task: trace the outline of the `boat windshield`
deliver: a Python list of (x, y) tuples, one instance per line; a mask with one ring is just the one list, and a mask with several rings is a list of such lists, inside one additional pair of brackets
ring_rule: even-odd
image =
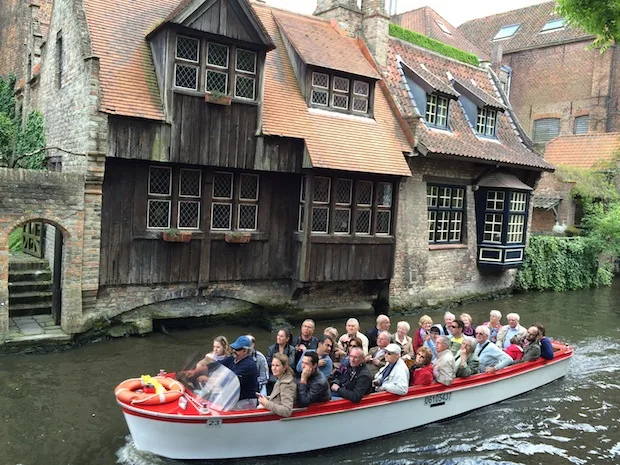
[(220, 411), (229, 411), (238, 402), (240, 393), (240, 386), (238, 378), (231, 370), (213, 359), (206, 357), (190, 357), (191, 361), (186, 362), (185, 366), (177, 374), (178, 380), (182, 382), (189, 391), (193, 392), (201, 404), (213, 410)]

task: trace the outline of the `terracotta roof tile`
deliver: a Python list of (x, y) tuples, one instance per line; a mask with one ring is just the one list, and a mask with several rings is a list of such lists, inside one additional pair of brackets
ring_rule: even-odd
[(305, 63), (309, 65), (377, 79), (381, 78), (375, 69), (364, 57), (355, 39), (345, 37), (329, 22), (316, 18), (301, 16), (274, 10), (273, 15), (277, 23)]
[(461, 95), (451, 86), (451, 85), (429, 71), (423, 63), (409, 63), (403, 62), (403, 65), (411, 71), (416, 74), (431, 87), (436, 91), (457, 98)]
[[(517, 134), (514, 122), (507, 113), (499, 113), (497, 117), (497, 139), (482, 138), (475, 135), (460, 104), (454, 101), (450, 105), (450, 131), (433, 130), (427, 127), (422, 119), (417, 123), (416, 138), (430, 152), (444, 155), (461, 157), (511, 166), (521, 166), (545, 170), (553, 170), (552, 166), (539, 155), (527, 149)], [(499, 99), (498, 93), (486, 69), (475, 67), (450, 59), (400, 40), (391, 38), (388, 47), (388, 68), (384, 78), (397, 102), (404, 117), (416, 115), (415, 107), (404, 83), (398, 63), (398, 56), (406, 63), (423, 63), (429, 71), (449, 85), (447, 70), (455, 78), (464, 82), (469, 82), (473, 79), (479, 89), (490, 97), (494, 95)]]
[(458, 88), (459, 84), (460, 85), (476, 97), (486, 105), (491, 107), (496, 108), (503, 110), (507, 107), (497, 99), (478, 87), (479, 86), (474, 85), (469, 81), (457, 78), (453, 78)]
[(172, 11), (178, 5), (178, 0), (160, 0), (156, 2), (149, 0), (83, 0), (92, 43), (93, 53), (100, 58), (100, 83), (102, 92), (101, 111), (113, 114), (159, 120), (163, 119), (163, 110), (156, 76), (150, 48), (145, 38), (148, 32)]
[(545, 157), (550, 163), (579, 167), (589, 168), (600, 162), (612, 161), (615, 157), (620, 156), (620, 132), (613, 133), (592, 133), (580, 135), (569, 135), (557, 137), (548, 143), (545, 150)]
[[(394, 16), (390, 19), (395, 23), (403, 27), (419, 33), (444, 43), (476, 55), (482, 60), (488, 61), (488, 54), (472, 42), (456, 27), (452, 25), (434, 10), (427, 6)], [(451, 34), (446, 33), (440, 25), (443, 25)]]
[[(383, 93), (377, 88), (375, 94), (374, 119), (344, 115), (327, 111), (309, 109), (301, 92), (271, 8), (261, 4), (253, 4), (254, 8), (276, 45), (277, 49), (267, 54), (262, 129), (264, 134), (304, 139), (309, 156), (313, 167), (337, 170), (407, 176), (411, 174), (402, 151), (412, 151)], [(288, 22), (321, 22), (330, 27), (329, 23), (298, 15), (285, 13), (280, 10), (272, 10), (281, 18), (286, 15)], [(350, 55), (361, 53), (356, 41), (340, 36), (346, 46), (339, 45), (339, 49)]]
[(530, 48), (540, 47), (558, 43), (573, 41), (581, 39), (585, 40), (592, 37), (580, 29), (572, 27), (541, 33), (543, 26), (550, 20), (562, 18), (555, 13), (555, 1), (551, 1), (486, 17), (476, 19), (463, 23), (458, 28), (467, 38), (486, 52), (490, 54), (493, 44), (493, 38), (502, 27), (512, 25), (521, 25), (513, 36), (496, 42), (502, 44), (504, 53)]

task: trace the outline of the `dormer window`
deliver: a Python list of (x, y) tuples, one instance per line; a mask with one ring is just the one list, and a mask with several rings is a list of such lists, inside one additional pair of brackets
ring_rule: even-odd
[[(253, 51), (218, 43), (210, 42), (191, 37), (178, 35), (176, 41), (174, 79), (174, 88), (195, 91), (199, 91), (203, 81), (205, 92), (228, 95), (232, 93), (235, 98), (255, 101), (257, 92), (257, 53)], [(201, 47), (206, 47), (206, 54), (201, 52)]]
[(448, 119), (448, 98), (435, 94), (431, 94), (427, 96), (425, 118), (427, 123), (431, 126), (442, 128), (446, 128)]
[(476, 132), (480, 135), (488, 137), (495, 137), (496, 129), (496, 125), (497, 111), (488, 107), (484, 107), (482, 108), (478, 108), (476, 128)]
[(317, 72), (312, 72), (311, 82), (312, 88), (310, 99), (311, 105), (319, 107), (330, 108), (341, 111), (350, 112), (356, 114), (368, 114), (370, 107), (370, 85), (368, 82)]

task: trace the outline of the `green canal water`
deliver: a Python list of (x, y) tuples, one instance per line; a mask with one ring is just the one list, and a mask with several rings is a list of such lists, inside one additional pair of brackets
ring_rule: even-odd
[[(519, 397), (441, 423), (351, 446), (290, 457), (229, 461), (236, 464), (399, 464), (620, 464), (620, 283), (618, 278), (611, 288), (563, 293), (520, 294), (498, 301), (487, 301), (455, 308), (453, 313), (469, 312), (477, 324), (486, 321), (490, 309), (499, 309), (504, 316), (511, 311), (519, 312), (523, 325), (536, 321), (544, 322), (549, 336), (573, 345), (576, 351), (567, 377)], [(257, 336), (259, 349), (264, 349), (275, 337), (260, 328), (223, 327), (189, 330), (102, 342), (60, 353), (0, 357), (0, 465), (172, 465), (186, 462), (168, 460), (135, 450), (120, 410), (116, 405), (112, 389), (123, 379), (146, 373), (155, 373), (162, 367), (171, 372), (181, 366), (191, 354), (207, 352), (213, 335), (223, 334), (231, 338), (250, 332)], [(406, 320), (416, 327), (420, 313), (392, 316), (393, 330), (397, 321)], [(344, 320), (317, 322), (317, 332), (330, 324), (344, 330)], [(356, 428), (375, 428), (379, 434), (381, 423), (399, 419), (379, 418), (374, 425), (350, 425)], [(361, 318), (363, 328), (372, 327), (372, 317)], [(434, 320), (441, 321), (443, 312), (429, 313)], [(317, 431), (316, 434), (338, 434), (338, 431)]]

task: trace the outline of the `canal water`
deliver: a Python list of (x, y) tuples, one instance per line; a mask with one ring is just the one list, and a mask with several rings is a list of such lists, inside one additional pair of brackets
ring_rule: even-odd
[[(290, 457), (229, 461), (239, 465), (286, 464), (491, 464), (577, 464), (620, 463), (620, 282), (618, 278), (611, 288), (563, 293), (520, 294), (502, 300), (481, 302), (453, 309), (454, 313), (469, 312), (477, 323), (485, 321), (490, 309), (499, 309), (504, 316), (511, 311), (519, 312), (523, 325), (536, 321), (546, 324), (548, 335), (573, 345), (576, 351), (567, 377), (532, 392), (441, 423), (351, 446)], [(208, 329), (179, 331), (98, 343), (61, 353), (0, 357), (0, 465), (168, 465), (185, 463), (164, 459), (135, 450), (112, 390), (121, 380), (147, 373), (155, 374), (161, 367), (171, 371), (181, 366), (191, 354), (207, 352), (212, 337), (220, 333), (232, 338), (249, 331), (257, 336), (259, 349), (265, 349), (274, 336), (261, 329), (228, 326)], [(378, 418), (372, 425), (349, 425), (353, 428), (371, 428), (381, 435), (381, 424), (399, 419)], [(420, 313), (392, 317), (393, 325), (402, 318), (416, 327)], [(332, 324), (343, 330), (345, 320), (317, 322), (317, 330)], [(361, 318), (364, 328), (372, 327), (372, 317)], [(442, 311), (429, 313), (434, 320), (441, 321)], [(316, 431), (316, 434), (338, 434), (338, 431)]]

